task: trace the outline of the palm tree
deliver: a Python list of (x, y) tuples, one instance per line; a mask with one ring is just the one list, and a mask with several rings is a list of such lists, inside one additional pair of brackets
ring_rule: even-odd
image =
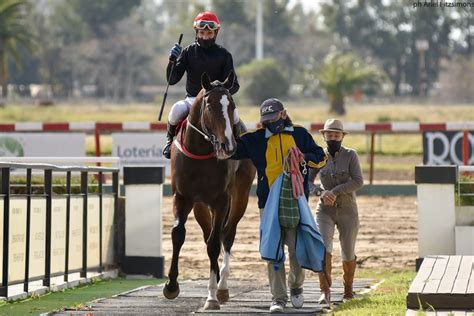
[(358, 89), (360, 89), (367, 85), (379, 86), (385, 77), (383, 72), (379, 68), (374, 65), (367, 64), (354, 54), (350, 53), (346, 53), (332, 52), (326, 57), (320, 73), (318, 77), (320, 85), (326, 90), (330, 103), (330, 112), (334, 112), (339, 115), (345, 115), (345, 97)]
[(8, 57), (13, 57), (17, 65), (20, 66), (20, 58), (18, 52), (18, 46), (21, 45), (27, 49), (31, 50), (33, 39), (32, 35), (24, 22), (26, 16), (27, 4), (27, 0), (0, 0), (0, 83), (2, 87), (2, 96), (7, 97), (8, 71)]

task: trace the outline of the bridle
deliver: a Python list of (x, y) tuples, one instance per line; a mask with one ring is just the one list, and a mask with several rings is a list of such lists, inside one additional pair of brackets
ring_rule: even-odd
[(216, 92), (217, 91), (222, 91), (233, 101), (227, 89), (221, 85), (218, 85), (205, 92), (201, 102), (200, 111), (200, 123), (202, 131), (199, 129), (188, 120), (187, 124), (193, 129), (201, 135), (205, 140), (210, 142), (213, 146), (214, 152), (217, 152), (218, 150), (219, 143), (216, 136), (212, 133), (208, 131), (210, 130), (206, 127), (204, 120), (204, 115), (205, 99), (212, 91)]

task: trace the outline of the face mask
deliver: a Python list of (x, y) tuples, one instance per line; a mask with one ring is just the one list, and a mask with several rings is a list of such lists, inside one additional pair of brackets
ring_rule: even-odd
[(214, 45), (216, 40), (215, 38), (209, 39), (203, 39), (198, 37), (198, 43), (201, 47), (206, 48), (208, 48)]
[(327, 141), (326, 141), (328, 149), (328, 151), (332, 156), (336, 155), (334, 154), (340, 150), (342, 141), (333, 140), (329, 140)]
[(285, 120), (282, 118), (281, 118), (277, 120), (277, 121), (269, 123), (266, 124), (266, 128), (268, 128), (268, 130), (274, 134), (281, 132), (285, 127)]

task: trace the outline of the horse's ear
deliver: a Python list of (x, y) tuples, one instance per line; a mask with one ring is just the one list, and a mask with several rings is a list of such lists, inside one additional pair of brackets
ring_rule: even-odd
[(212, 89), (212, 87), (210, 79), (206, 72), (204, 72), (201, 77), (201, 84), (204, 89), (207, 90), (207, 91)]
[(229, 90), (233, 87), (235, 79), (235, 74), (233, 70), (231, 70), (228, 76), (224, 82), (223, 84), (226, 89)]

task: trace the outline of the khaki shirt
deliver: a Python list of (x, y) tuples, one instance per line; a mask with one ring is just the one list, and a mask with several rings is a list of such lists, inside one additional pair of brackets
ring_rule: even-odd
[[(341, 146), (341, 149), (336, 153), (334, 158), (328, 153), (328, 159), (325, 166), (319, 170), (322, 190), (331, 190), (337, 197), (335, 205), (337, 208), (356, 207), (355, 195), (355, 191), (359, 189), (363, 186), (363, 180), (361, 168), (359, 162), (358, 156), (355, 150)], [(318, 204), (318, 208), (331, 208), (333, 207), (323, 205), (321, 201)]]

